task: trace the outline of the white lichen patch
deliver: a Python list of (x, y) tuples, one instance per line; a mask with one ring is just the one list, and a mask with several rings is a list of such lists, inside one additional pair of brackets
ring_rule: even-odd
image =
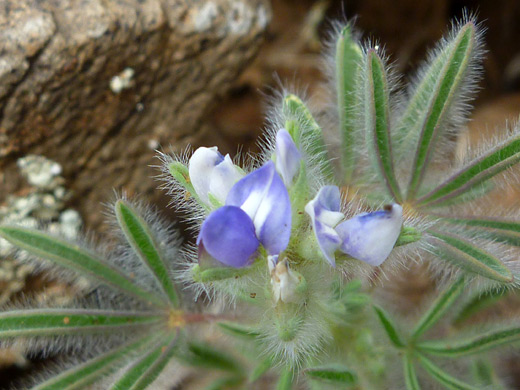
[(261, 4), (259, 6), (258, 4), (256, 15), (257, 13), (257, 18), (256, 23), (258, 27), (262, 30), (264, 30), (267, 26), (270, 20), (270, 17), (268, 12), (265, 6)]
[(204, 32), (209, 30), (213, 25), (214, 20), (218, 17), (218, 9), (215, 3), (209, 2), (205, 4), (199, 9), (194, 10), (192, 16), (194, 29), (198, 32)]
[(247, 34), (250, 30), (252, 26), (253, 20), (255, 15), (254, 11), (246, 2), (240, 1), (235, 1), (231, 6), (228, 12), (227, 17), (227, 22), (229, 33), (239, 35), (243, 35)]
[(135, 74), (134, 68), (127, 67), (121, 72), (117, 75), (111, 78), (109, 86), (111, 90), (114, 94), (119, 94), (124, 90), (130, 88), (135, 84), (133, 78)]
[[(17, 164), (23, 177), (25, 177), (32, 187), (28, 192), (21, 196), (10, 195), (7, 199), (6, 204), (0, 207), (0, 223), (36, 229), (42, 228), (65, 238), (73, 240), (77, 238), (81, 230), (82, 220), (78, 212), (71, 209), (66, 209), (66, 202), (71, 195), (63, 185), (65, 180), (61, 175), (62, 169), (59, 164), (42, 156), (30, 155), (18, 160)], [(31, 265), (23, 263), (24, 258), (22, 252), (14, 259), (11, 255), (13, 248), (8, 242), (0, 238), (0, 305), (5, 304), (15, 294), (23, 289), (28, 275), (32, 273), (34, 269)]]
[(62, 170), (61, 166), (56, 162), (49, 160), (42, 156), (32, 155), (27, 156), (19, 159), (17, 163), (21, 173), (27, 180), (29, 184), (39, 189), (47, 189), (54, 188), (64, 180), (60, 177)]

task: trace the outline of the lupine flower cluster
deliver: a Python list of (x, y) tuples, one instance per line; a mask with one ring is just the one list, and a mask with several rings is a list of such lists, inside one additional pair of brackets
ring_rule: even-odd
[[(16, 226), (0, 226), (0, 236), (31, 255), (45, 260), (46, 268), (73, 283), (75, 274), (92, 282), (82, 307), (13, 309), (0, 313), (0, 341), (7, 347), (18, 340), (29, 351), (44, 347), (47, 352), (65, 349), (85, 352), (83, 364), (72, 365), (35, 385), (34, 389), (79, 389), (95, 384), (112, 390), (158, 388), (158, 383), (173, 385), (172, 367), (185, 366), (200, 377), (211, 370), (216, 379), (207, 389), (261, 389), (267, 383), (278, 390), (303, 389), (505, 389), (509, 385), (495, 374), (496, 355), (487, 352), (505, 345), (516, 347), (520, 342), (520, 327), (514, 317), (472, 326), (476, 317), (495, 301), (515, 295), (519, 287), (520, 223), (518, 204), (501, 210), (496, 194), (516, 188), (520, 155), (519, 128), (466, 151), (462, 159), (455, 159), (455, 146), (477, 83), (482, 61), (481, 29), (470, 17), (456, 25), (431, 54), (409, 87), (402, 92), (380, 46), (362, 42), (351, 25), (335, 25), (328, 47), (331, 101), (324, 113), (312, 113), (312, 102), (284, 89), (272, 104), (260, 155), (244, 157), (245, 165), (219, 152), (217, 147), (203, 147), (181, 154), (160, 154), (165, 187), (196, 236), (195, 243), (181, 246), (176, 233), (151, 210), (122, 196), (111, 209), (117, 228), (116, 241), (103, 250), (83, 242), (71, 243), (48, 234)], [(398, 280), (401, 272), (415, 267), (435, 281), (434, 300), (404, 319), (388, 286), (408, 285), (409, 280)]]
[[(202, 224), (197, 242), (200, 259), (207, 256), (225, 265), (240, 268), (251, 264), (259, 255), (259, 245), (263, 247), (272, 266), (276, 266), (279, 258), (287, 248), (291, 237), (292, 217), (291, 202), (289, 191), (301, 165), (301, 154), (287, 130), (282, 128), (276, 133), (276, 147), (271, 160), (247, 175), (241, 174), (242, 170), (234, 166), (229, 156), (224, 157), (214, 148), (198, 148), (190, 159), (189, 164), (190, 177), (199, 198), (211, 207), (210, 197), (224, 204), (212, 211)], [(325, 259), (335, 268), (335, 253), (338, 249), (345, 254), (372, 265), (380, 265), (387, 258), (394, 246), (401, 231), (402, 219), (402, 207), (396, 204), (385, 206), (384, 210), (361, 214), (347, 220), (341, 210), (340, 189), (330, 185), (321, 187), (314, 199), (306, 204), (305, 211), (310, 217), (317, 242)], [(303, 210), (294, 210), (301, 214)]]

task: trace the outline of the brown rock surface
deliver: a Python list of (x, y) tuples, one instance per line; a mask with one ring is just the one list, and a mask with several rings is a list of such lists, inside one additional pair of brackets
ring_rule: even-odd
[[(78, 206), (89, 227), (96, 227), (100, 219), (100, 202), (105, 201), (114, 188), (142, 194), (150, 193), (158, 184), (148, 177), (156, 173), (148, 166), (154, 163), (154, 149), (161, 145), (181, 148), (188, 142), (196, 142), (201, 122), (217, 97), (225, 93), (234, 79), (257, 51), (270, 17), (270, 9), (267, 0), (2, 0), (0, 7), (0, 201), (23, 185), (15, 169), (16, 158), (30, 153), (43, 155), (61, 164), (66, 177), (74, 191)], [(110, 85), (112, 79), (127, 68), (128, 84)]]

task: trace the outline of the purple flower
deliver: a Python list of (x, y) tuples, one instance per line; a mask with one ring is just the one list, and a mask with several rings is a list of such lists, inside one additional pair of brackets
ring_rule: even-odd
[(340, 223), (345, 218), (340, 211), (340, 192), (337, 186), (323, 186), (314, 199), (306, 205), (305, 210), (310, 216), (318, 243), (325, 257), (331, 265), (335, 267), (335, 252), (338, 250), (350, 256), (374, 266), (380, 265), (390, 254), (400, 233), (402, 222), (402, 207), (397, 204), (386, 206), (384, 210), (361, 214)]
[(233, 163), (229, 155), (224, 156), (218, 152), (217, 147), (205, 148), (207, 147), (199, 147), (193, 154), (189, 161), (189, 174), (191, 182), (199, 198), (206, 204), (211, 205), (209, 194), (213, 195), (219, 202), (224, 203), (229, 192), (233, 185), (245, 175)]
[(226, 265), (238, 268), (248, 265), (254, 258), (260, 245), (264, 247), (269, 255), (277, 255), (287, 247), (291, 231), (291, 207), (288, 192), (281, 178), (277, 173), (273, 162), (269, 162), (260, 168), (245, 176), (233, 185), (227, 196), (225, 205), (211, 213), (203, 223), (197, 241), (200, 252), (206, 252), (213, 258)]

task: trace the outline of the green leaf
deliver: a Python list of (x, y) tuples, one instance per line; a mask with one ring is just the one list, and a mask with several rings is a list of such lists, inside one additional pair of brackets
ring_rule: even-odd
[(206, 343), (193, 341), (188, 344), (188, 351), (179, 351), (176, 358), (188, 365), (193, 366), (232, 372), (237, 373), (241, 372), (242, 368), (238, 362), (231, 356), (225, 352), (214, 347)]
[(442, 220), (453, 224), (466, 226), (479, 229), (479, 231), (485, 232), (492, 239), (512, 245), (516, 246), (520, 246), (520, 223), (513, 221), (504, 220), (495, 218), (489, 218), (487, 219), (475, 217), (470, 217), (454, 218), (441, 216)]
[(300, 161), (300, 170), (296, 180), (289, 189), (289, 195), (291, 200), (292, 216), (292, 231), (297, 233), (291, 235), (293, 241), (298, 239), (299, 232), (303, 224), (307, 223), (306, 214), (300, 212), (309, 201), (309, 186), (307, 178), (307, 171), (305, 161)]
[(431, 328), (442, 318), (464, 290), (465, 284), (465, 277), (461, 277), (438, 297), (426, 313), (424, 313), (416, 326), (412, 336), (415, 340), (418, 338), (424, 333)]
[(475, 387), (461, 381), (447, 373), (433, 363), (425, 357), (421, 355), (418, 355), (421, 364), (428, 373), (436, 380), (443, 385), (448, 389), (453, 390), (479, 390)]
[(362, 59), (362, 51), (358, 43), (352, 36), (352, 29), (350, 25), (346, 25), (341, 31), (336, 42), (336, 74), (337, 96), (339, 115), (340, 127), (343, 138), (342, 147), (342, 163), (344, 170), (347, 183), (351, 181), (355, 166), (356, 146), (355, 127), (352, 115), (352, 108), (356, 106), (356, 81)]
[(386, 312), (380, 307), (374, 306), (375, 311), (385, 330), (390, 340), (394, 345), (396, 347), (400, 349), (405, 347), (405, 345), (397, 331), (395, 326), (390, 318)]
[(215, 381), (205, 388), (205, 390), (226, 390), (230, 388), (236, 387), (238, 385), (243, 381), (243, 377), (230, 376), (232, 377), (219, 378), (215, 380)]
[[(435, 144), (444, 128), (445, 123), (455, 96), (459, 91), (472, 56), (476, 41), (476, 26), (471, 22), (462, 27), (453, 41), (449, 43), (448, 47), (439, 54), (430, 67), (416, 91), (401, 121), (401, 126), (409, 125), (411, 130), (409, 134), (411, 138), (415, 138), (418, 132), (417, 148), (412, 169), (412, 173), (407, 194), (407, 200), (414, 199), (422, 181)], [(414, 147), (415, 142), (411, 145), (407, 145), (402, 152), (407, 152), (409, 147)]]
[(261, 361), (254, 369), (251, 374), (249, 378), (249, 383), (252, 383), (256, 381), (266, 373), (273, 365), (273, 360), (271, 357), (267, 357), (267, 358)]
[(84, 309), (33, 309), (31, 310), (16, 310), (0, 313), (0, 339), (16, 337), (31, 337), (55, 335), (76, 334), (109, 332), (118, 329), (137, 327), (149, 327), (164, 320), (163, 316), (149, 313), (137, 313), (133, 311), (94, 310)]
[(150, 345), (148, 344), (158, 335), (152, 335), (125, 344), (120, 347), (98, 356), (63, 372), (36, 386), (31, 388), (31, 390), (70, 390), (83, 388), (114, 372), (134, 354), (138, 353)]
[(106, 284), (151, 304), (157, 305), (162, 307), (165, 303), (161, 298), (154, 294), (144, 290), (140, 287), (132, 280), (117, 269), (106, 264), (92, 253), (73, 244), (68, 243), (62, 240), (40, 232), (18, 227), (1, 226), (0, 229), (0, 236), (16, 246), (36, 256), (52, 262), (58, 265), (72, 270), (92, 280)]
[(191, 272), (194, 281), (200, 283), (209, 283), (229, 279), (237, 279), (243, 276), (249, 274), (253, 270), (254, 264), (251, 266), (242, 268), (222, 267), (208, 268), (203, 270), (197, 263), (192, 268)]
[(344, 285), (344, 286), (342, 290), (342, 294), (345, 294), (357, 292), (361, 290), (363, 285), (361, 280), (359, 279), (354, 279), (349, 281)]
[(309, 378), (314, 379), (346, 385), (352, 385), (357, 382), (355, 374), (351, 370), (341, 365), (326, 365), (322, 366), (309, 368), (304, 371)]
[(216, 324), (226, 333), (233, 336), (240, 338), (252, 340), (250, 339), (255, 339), (261, 334), (251, 327), (236, 323), (228, 322), (220, 322)]
[(437, 206), (473, 189), (492, 177), (516, 164), (520, 161), (520, 136), (516, 136), (488, 152), (482, 156), (474, 160), (468, 165), (460, 170), (427, 194), (416, 201), (421, 206)]
[(168, 297), (174, 307), (179, 307), (179, 298), (177, 292), (170, 276), (164, 260), (161, 255), (159, 248), (152, 235), (149, 227), (145, 222), (128, 203), (123, 200), (118, 200), (115, 205), (115, 211), (118, 222), (126, 238), (133, 249), (137, 252), (141, 259), (147, 266)]
[(178, 333), (176, 332), (168, 336), (166, 340), (162, 342), (149, 352), (130, 366), (124, 373), (122, 377), (110, 387), (110, 390), (143, 390), (149, 387), (162, 371), (168, 362), (173, 358), (177, 345), (177, 339)]
[(455, 317), (453, 321), (453, 325), (460, 325), (472, 316), (477, 313), (493, 305), (508, 293), (508, 291), (505, 287), (501, 289), (495, 289), (478, 294), (465, 304)]
[(471, 369), (472, 373), (480, 387), (481, 388), (491, 389), (496, 390), (505, 390), (497, 375), (492, 365), (489, 361), (482, 359), (476, 359), (472, 362)]
[(403, 364), (404, 374), (405, 380), (406, 390), (420, 390), (420, 387), (417, 376), (411, 356), (407, 354), (403, 356)]
[(520, 327), (513, 327), (513, 328), (497, 330), (493, 331), (467, 339), (450, 341), (426, 341), (416, 345), (421, 351), (438, 356), (456, 358), (483, 352), (506, 344), (509, 345), (520, 342)]
[(304, 147), (307, 153), (319, 162), (321, 169), (321, 173), (328, 182), (334, 181), (334, 173), (333, 168), (327, 154), (327, 150), (324, 141), (321, 127), (317, 124), (310, 111), (299, 97), (289, 93), (284, 99), (283, 104), (283, 112), (286, 119), (286, 128), (299, 148)]
[(364, 104), (365, 106), (365, 124), (367, 145), (376, 169), (384, 181), (392, 198), (399, 202), (402, 200), (400, 189), (394, 172), (390, 132), (390, 120), (389, 93), (386, 72), (382, 61), (375, 50), (370, 50), (367, 55), (366, 74), (366, 84), (367, 92)]
[(410, 244), (419, 241), (422, 237), (422, 233), (413, 227), (402, 226), (400, 234), (395, 245), (394, 246), (396, 247)]
[(276, 390), (290, 390), (293, 388), (293, 384), (294, 374), (292, 370), (287, 367), (282, 370), (278, 382), (276, 386)]
[(359, 306), (364, 308), (365, 307), (372, 301), (371, 297), (367, 294), (357, 293), (349, 293), (351, 294), (346, 294), (342, 296), (341, 301), (345, 304), (347, 308), (352, 308), (357, 307)]
[(467, 272), (471, 272), (502, 283), (510, 283), (514, 281), (514, 277), (510, 270), (497, 258), (485, 251), (475, 246), (470, 242), (452, 234), (446, 233), (440, 233), (436, 231), (430, 230), (428, 232), (437, 239), (433, 243), (435, 252), (443, 259), (454, 264)]

